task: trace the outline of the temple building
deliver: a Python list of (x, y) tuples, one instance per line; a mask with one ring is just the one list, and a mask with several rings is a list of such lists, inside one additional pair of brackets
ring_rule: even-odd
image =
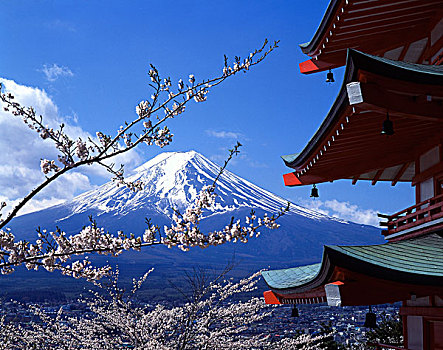
[[(399, 182), (409, 182), (415, 189), (417, 203), (393, 215), (380, 215), (386, 244), (366, 246), (325, 246), (321, 262), (313, 265), (262, 272), (263, 277), (270, 289), (264, 293), (267, 304), (312, 304), (326, 302), (332, 306), (369, 305), (402, 302), (400, 313), (403, 321), (404, 349), (443, 349), (443, 65), (443, 2), (431, 0), (375, 0), (371, 1), (331, 0), (324, 16), (311, 41), (301, 45), (301, 50), (311, 58), (300, 64), (301, 73), (308, 74), (346, 66), (342, 85), (337, 97), (320, 127), (301, 153), (281, 157), (292, 171), (282, 176), (286, 186), (312, 185), (348, 178), (354, 185), (358, 181), (371, 181), (373, 185), (380, 181), (389, 181), (393, 187)], [(327, 79), (334, 80), (330, 70)]]

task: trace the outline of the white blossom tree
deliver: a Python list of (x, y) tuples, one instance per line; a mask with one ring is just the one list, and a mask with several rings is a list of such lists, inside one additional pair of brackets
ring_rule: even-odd
[[(0, 270), (3, 275), (13, 272), (15, 266), (24, 265), (29, 269), (37, 269), (41, 266), (49, 271), (59, 270), (63, 273), (77, 278), (84, 277), (90, 280), (96, 280), (110, 273), (110, 266), (93, 267), (87, 258), (71, 262), (70, 257), (94, 253), (116, 256), (128, 249), (139, 250), (144, 246), (165, 245), (186, 251), (193, 247), (204, 248), (229, 242), (246, 242), (249, 237), (257, 236), (261, 227), (272, 229), (278, 227), (276, 220), (285, 213), (285, 208), (276, 214), (258, 219), (253, 211), (246, 219), (246, 224), (242, 225), (240, 221), (232, 219), (224, 228), (207, 233), (200, 230), (198, 226), (203, 210), (210, 207), (214, 201), (216, 180), (213, 185), (204, 188), (193, 205), (182, 213), (175, 211), (171, 225), (161, 228), (148, 220), (145, 232), (137, 235), (121, 232), (111, 233), (97, 226), (93, 220), (77, 234), (67, 236), (61, 228), (51, 232), (39, 228), (35, 242), (18, 240), (8, 227), (9, 223), (30, 200), (51, 183), (64, 174), (85, 165), (98, 164), (111, 173), (114, 181), (137, 192), (143, 188), (142, 182), (129, 182), (124, 179), (124, 166), (117, 167), (108, 161), (113, 157), (129, 151), (142, 144), (163, 147), (172, 142), (173, 135), (167, 125), (167, 121), (183, 114), (188, 103), (193, 100), (198, 103), (206, 101), (210, 90), (232, 76), (247, 71), (265, 59), (278, 45), (278, 41), (268, 46), (267, 39), (261, 48), (253, 51), (245, 58), (235, 57), (233, 64), (229, 66), (227, 57), (224, 58), (224, 65), (219, 76), (199, 81), (191, 73), (186, 82), (180, 79), (174, 89), (171, 79), (167, 77), (163, 78), (155, 67), (151, 64), (148, 74), (153, 92), (150, 99), (141, 101), (136, 108), (136, 117), (120, 126), (114, 135), (108, 135), (98, 130), (95, 137), (73, 139), (65, 133), (63, 123), (57, 129), (46, 125), (43, 116), (37, 114), (33, 107), (25, 107), (15, 100), (14, 96), (0, 85), (0, 97), (5, 111), (10, 111), (13, 117), (19, 118), (43, 139), (51, 140), (59, 152), (58, 159), (41, 159), (40, 164), (41, 170), (45, 175), (45, 180), (28, 194), (7, 214), (0, 218)], [(239, 142), (230, 152), (228, 159), (220, 170), (221, 175), (229, 160), (238, 152)], [(6, 207), (6, 203), (1, 203), (0, 210)]]
[(321, 344), (328, 336), (312, 336), (304, 335), (275, 340), (268, 334), (247, 332), (254, 323), (266, 321), (271, 315), (272, 311), (261, 298), (252, 298), (246, 301), (231, 301), (235, 294), (255, 291), (260, 272), (235, 283), (224, 278), (227, 270), (208, 283), (204, 278), (195, 279), (191, 295), (184, 305), (177, 307), (167, 308), (161, 305), (153, 306), (144, 305), (136, 302), (134, 296), (149, 274), (149, 271), (140, 280), (134, 280), (132, 290), (127, 294), (119, 287), (115, 275), (109, 287), (96, 283), (108, 293), (93, 292), (92, 298), (79, 300), (86, 305), (89, 312), (84, 316), (75, 317), (64, 314), (62, 309), (54, 316), (47, 313), (39, 306), (30, 306), (35, 319), (27, 325), (8, 323), (0, 318), (0, 349), (14, 350), (19, 349), (143, 349), (267, 349), (327, 349)]

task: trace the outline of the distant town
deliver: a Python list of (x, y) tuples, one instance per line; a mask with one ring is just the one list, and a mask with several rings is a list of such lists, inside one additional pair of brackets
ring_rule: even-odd
[[(245, 335), (262, 334), (268, 334), (275, 338), (292, 337), (301, 334), (315, 335), (326, 329), (330, 329), (333, 333), (334, 340), (350, 349), (355, 344), (360, 344), (364, 342), (366, 333), (368, 329), (363, 326), (368, 307), (359, 306), (351, 307), (330, 307), (325, 304), (317, 305), (298, 305), (299, 317), (291, 317), (292, 305), (275, 307), (272, 316), (259, 323), (252, 324), (245, 333)], [(5, 317), (6, 321), (17, 323), (25, 327), (29, 324), (41, 322), (31, 311), (29, 307), (37, 303), (19, 302), (12, 300), (4, 300), (0, 305), (0, 317)], [(55, 317), (61, 308), (65, 316), (82, 318), (92, 314), (85, 303), (72, 300), (67, 302), (44, 302), (38, 303), (47, 314)], [(400, 303), (379, 305), (372, 309), (377, 316), (377, 321), (380, 321), (382, 316), (393, 316), (398, 315)], [(166, 302), (162, 303), (168, 307), (177, 306), (175, 302)], [(149, 309), (154, 305), (143, 303)]]

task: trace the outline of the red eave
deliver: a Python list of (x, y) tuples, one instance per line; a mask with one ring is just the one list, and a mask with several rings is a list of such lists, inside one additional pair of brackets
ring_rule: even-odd
[(323, 71), (341, 66), (340, 64), (327, 62), (322, 61), (314, 59), (309, 59), (309, 60), (299, 63), (299, 65), (301, 73), (305, 74), (309, 74)]
[[(327, 302), (329, 306), (347, 306), (368, 305), (392, 303), (409, 299), (412, 293), (419, 297), (434, 295), (442, 295), (443, 291), (443, 287), (436, 285), (432, 286), (402, 283), (377, 278), (353, 271), (351, 267), (349, 269), (345, 268), (336, 268), (331, 280), (333, 282), (326, 283), (319, 287), (302, 292), (282, 293), (270, 290), (264, 292), (265, 302), (268, 304), (280, 305), (281, 304), (314, 304)], [(337, 276), (341, 276), (344, 280), (334, 280)]]
[(441, 48), (443, 8), (443, 3), (439, 0), (415, 0), (403, 1), (379, 0), (371, 1), (333, 0), (314, 36), (309, 44), (303, 46), (302, 51), (313, 59), (300, 63), (301, 73), (308, 74), (338, 67), (344, 65), (346, 61), (346, 50), (352, 48), (374, 55), (416, 63), (441, 64), (441, 60), (435, 57), (441, 57)]
[[(269, 290), (263, 293), (265, 300), (266, 304), (274, 305), (287, 304), (314, 304), (327, 302), (326, 294), (324, 286), (319, 287), (305, 292), (288, 294), (283, 294)], [(337, 283), (342, 283), (340, 282), (334, 282)]]
[(265, 303), (270, 305), (274, 305), (281, 304), (281, 303), (278, 296), (272, 291), (268, 290), (270, 291), (266, 291), (262, 294), (264, 294)]
[(292, 172), (290, 173), (284, 174), (283, 177), (285, 186), (295, 186), (302, 185), (301, 181), (299, 179), (294, 172)]

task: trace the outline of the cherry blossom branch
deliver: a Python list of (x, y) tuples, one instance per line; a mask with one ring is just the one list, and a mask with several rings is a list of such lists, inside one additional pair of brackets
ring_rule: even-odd
[[(194, 75), (189, 75), (189, 84), (185, 84), (181, 78), (178, 83), (178, 90), (173, 92), (170, 78), (161, 78), (157, 69), (152, 64), (149, 74), (152, 84), (148, 84), (154, 89), (151, 101), (141, 101), (136, 109), (137, 118), (121, 127), (113, 138), (101, 132), (96, 132), (97, 142), (90, 138), (84, 142), (80, 137), (76, 142), (65, 133), (63, 123), (57, 131), (44, 125), (42, 115), (38, 116), (32, 107), (26, 108), (14, 100), (14, 96), (9, 92), (3, 92), (3, 87), (0, 83), (0, 99), (3, 103), (5, 111), (10, 111), (15, 116), (21, 117), (26, 124), (40, 135), (42, 139), (48, 139), (54, 142), (60, 153), (58, 159), (59, 165), (53, 160), (41, 159), (41, 169), (45, 175), (55, 172), (20, 201), (0, 224), (0, 229), (4, 228), (34, 196), (65, 172), (86, 164), (96, 163), (104, 166), (103, 161), (129, 151), (142, 143), (163, 147), (169, 144), (172, 140), (173, 135), (167, 127), (159, 127), (168, 120), (183, 113), (188, 102), (192, 99), (198, 102), (206, 101), (209, 90), (240, 71), (245, 72), (265, 59), (269, 53), (279, 46), (277, 40), (266, 49), (267, 39), (261, 48), (252, 52), (249, 56), (243, 60), (236, 56), (232, 67), (228, 66), (226, 55), (222, 75), (196, 83)], [(113, 171), (113, 165), (106, 165), (107, 170), (116, 175), (114, 179), (134, 190), (139, 190), (141, 185), (131, 185), (123, 180), (123, 168)], [(143, 123), (143, 130), (139, 133), (133, 128)], [(156, 113), (162, 110), (166, 113), (164, 117), (159, 117)], [(167, 94), (167, 98), (160, 102), (161, 94)], [(157, 121), (151, 120), (154, 115)]]
[(258, 322), (263, 323), (272, 317), (273, 308), (265, 304), (263, 298), (254, 298), (244, 301), (232, 300), (237, 294), (250, 292), (256, 290), (260, 272), (236, 282), (221, 279), (226, 275), (220, 274), (214, 281), (196, 281), (191, 288), (195, 298), (181, 305), (169, 308), (162, 305), (147, 306), (136, 301), (135, 295), (150, 274), (151, 270), (138, 280), (134, 280), (133, 289), (129, 294), (117, 284), (118, 271), (112, 275), (111, 282), (108, 286), (96, 284), (101, 290), (91, 292), (93, 296), (79, 300), (88, 310), (88, 316), (71, 316), (64, 313), (61, 307), (54, 317), (39, 305), (33, 305), (28, 308), (34, 316), (31, 322), (24, 327), (17, 323), (7, 323), (4, 318), (0, 318), (0, 349), (16, 350), (26, 348), (83, 349), (104, 349), (131, 348), (135, 350), (154, 349), (168, 350), (173, 349), (218, 349), (222, 343), (224, 349), (252, 350), (291, 349), (326, 349), (330, 335), (293, 335), (277, 339), (266, 333), (246, 332)]
[(239, 151), (241, 144), (237, 143), (229, 152), (229, 156), (219, 171), (212, 185), (203, 188), (193, 205), (187, 208), (183, 214), (176, 209), (172, 217), (173, 223), (162, 230), (148, 219), (146, 220), (147, 226), (143, 236), (127, 235), (120, 231), (114, 235), (97, 226), (96, 222), (90, 217), (90, 225), (85, 227), (77, 234), (67, 237), (65, 232), (58, 228), (52, 233), (38, 228), (37, 232), (39, 239), (33, 244), (27, 241), (15, 241), (15, 237), (8, 229), (0, 231), (0, 273), (5, 274), (13, 272), (13, 266), (24, 265), (29, 269), (36, 269), (42, 267), (49, 271), (60, 270), (65, 274), (70, 275), (76, 278), (98, 279), (109, 274), (110, 270), (109, 266), (97, 268), (92, 267), (87, 259), (75, 261), (69, 266), (67, 262), (72, 256), (93, 253), (116, 256), (120, 255), (123, 251), (132, 249), (138, 251), (143, 247), (163, 244), (170, 248), (177, 246), (182, 251), (187, 251), (192, 247), (204, 248), (231, 242), (239, 242), (246, 243), (250, 237), (258, 237), (260, 228), (274, 229), (280, 227), (275, 221), (289, 210), (289, 205), (270, 217), (266, 214), (261, 218), (257, 218), (253, 210), (245, 219), (246, 225), (241, 225), (240, 220), (234, 221), (233, 216), (228, 224), (221, 230), (215, 230), (208, 233), (202, 232), (198, 226), (205, 209), (211, 209), (216, 197), (215, 190), (217, 182), (231, 160)]

